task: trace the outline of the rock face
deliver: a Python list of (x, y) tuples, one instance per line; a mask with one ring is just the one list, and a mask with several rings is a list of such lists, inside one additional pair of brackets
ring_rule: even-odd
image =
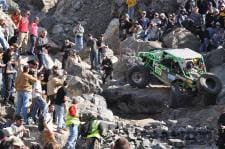
[(200, 42), (198, 38), (189, 31), (184, 28), (177, 28), (175, 29), (168, 34), (163, 37), (163, 41), (166, 47), (171, 48), (189, 48), (193, 50), (195, 50), (197, 51), (200, 45)]
[(111, 49), (113, 49), (116, 53), (119, 53), (119, 51), (116, 51), (114, 50), (118, 50), (119, 48), (120, 43), (119, 34), (119, 19), (113, 19), (108, 26), (104, 34), (104, 38), (106, 42)]
[(139, 90), (132, 88), (128, 86), (121, 87), (111, 86), (103, 91), (102, 95), (107, 99), (107, 102), (110, 108), (114, 110), (116, 112), (122, 114), (153, 114), (162, 112), (163, 108), (165, 108), (165, 102), (166, 102), (169, 95), (169, 93), (168, 89), (154, 89), (154, 88)]
[(5, 20), (5, 22), (7, 26), (8, 32), (9, 30), (9, 35), (11, 38), (14, 34), (14, 25), (9, 15), (5, 14), (4, 12), (0, 11), (0, 18)]
[(79, 105), (78, 103), (79, 112), (82, 117), (87, 117), (87, 119), (90, 115), (94, 116), (99, 119), (107, 121), (113, 121), (114, 119), (112, 111), (108, 109), (107, 105), (106, 100), (105, 98), (99, 95), (95, 94), (82, 94), (81, 96), (75, 97), (79, 99)]
[(59, 0), (31, 0), (31, 4), (35, 5), (37, 7), (44, 12), (46, 12), (46, 14), (49, 10), (50, 9), (56, 6), (56, 5), (58, 1)]

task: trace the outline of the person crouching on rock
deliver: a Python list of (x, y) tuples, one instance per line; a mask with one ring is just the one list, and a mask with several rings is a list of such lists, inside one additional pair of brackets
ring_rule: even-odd
[(102, 78), (103, 84), (105, 84), (105, 82), (109, 75), (111, 80), (112, 80), (113, 66), (111, 59), (107, 57), (105, 53), (103, 55), (102, 68), (104, 72)]
[(78, 136), (78, 127), (80, 123), (79, 117), (78, 115), (78, 111), (77, 107), (78, 101), (75, 97), (72, 102), (72, 105), (69, 107), (68, 112), (67, 114), (65, 123), (68, 128), (69, 126), (69, 136), (67, 140), (67, 142), (64, 148), (67, 149), (74, 149), (76, 145), (76, 141)]

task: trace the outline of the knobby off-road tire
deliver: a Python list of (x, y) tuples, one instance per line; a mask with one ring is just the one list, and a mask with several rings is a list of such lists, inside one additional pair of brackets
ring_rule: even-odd
[(207, 74), (202, 74), (199, 78), (197, 82), (197, 87), (200, 94), (202, 94), (204, 103), (204, 105), (208, 106), (209, 105), (215, 105), (216, 103), (217, 94), (219, 94), (222, 88), (222, 84), (219, 78), (215, 76), (216, 75), (209, 73), (205, 73)]
[(150, 72), (142, 65), (138, 65), (131, 67), (128, 71), (127, 78), (128, 82), (131, 86), (141, 88), (145, 88), (150, 82)]
[(197, 87), (199, 92), (203, 94), (209, 94), (216, 95), (220, 92), (222, 88), (222, 84), (219, 78), (215, 76), (216, 75), (209, 73), (205, 73), (207, 74), (202, 74), (199, 78), (197, 82)]

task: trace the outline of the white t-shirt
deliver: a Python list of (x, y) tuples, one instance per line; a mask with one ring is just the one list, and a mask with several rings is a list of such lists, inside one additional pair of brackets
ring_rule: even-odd
[(38, 80), (34, 83), (32, 96), (33, 98), (42, 96), (42, 95), (41, 92), (42, 94), (42, 89), (41, 82), (42, 81)]

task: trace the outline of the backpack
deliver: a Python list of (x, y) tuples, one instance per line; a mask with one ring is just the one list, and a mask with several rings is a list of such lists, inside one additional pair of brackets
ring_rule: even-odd
[(38, 121), (38, 129), (39, 131), (43, 131), (44, 129), (44, 118), (43, 114), (40, 114)]
[(79, 130), (79, 135), (83, 138), (87, 137), (87, 135), (88, 135), (90, 131), (91, 123), (89, 122), (85, 122), (85, 123), (80, 125)]

